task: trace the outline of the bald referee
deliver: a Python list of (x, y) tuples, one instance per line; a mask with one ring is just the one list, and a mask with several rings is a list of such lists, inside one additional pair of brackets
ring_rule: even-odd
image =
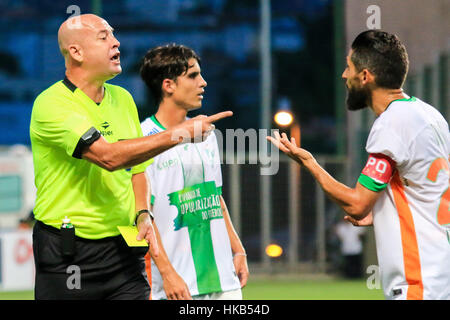
[[(139, 191), (145, 169), (152, 157), (184, 141), (199, 140), (214, 128), (212, 123), (232, 114), (225, 112), (208, 117), (199, 116), (163, 133), (147, 137), (142, 136), (137, 110), (132, 97), (124, 88), (105, 83), (121, 72), (119, 41), (113, 36), (113, 28), (103, 19), (95, 15), (89, 14), (70, 18), (63, 23), (58, 32), (58, 41), (66, 66), (65, 78), (42, 92), (34, 102), (30, 126), (30, 135), (33, 154), (37, 195), (34, 211), (37, 222), (33, 230), (33, 247), (36, 270), (35, 299), (148, 299), (150, 290), (145, 271), (144, 256), (148, 248), (129, 248), (120, 234), (116, 226), (130, 226), (136, 223), (139, 231), (137, 238), (146, 240), (149, 244), (153, 254), (159, 254), (148, 205), (148, 195)], [(65, 217), (69, 218), (75, 229), (75, 236), (63, 236), (60, 228)], [(72, 250), (61, 252), (72, 245)]]

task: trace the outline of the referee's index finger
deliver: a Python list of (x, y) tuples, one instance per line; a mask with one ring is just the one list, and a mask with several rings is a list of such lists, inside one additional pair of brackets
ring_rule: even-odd
[(233, 112), (231, 111), (223, 111), (225, 112), (220, 112), (213, 115), (207, 117), (207, 121), (211, 123), (213, 123), (224, 118), (229, 117), (233, 115)]

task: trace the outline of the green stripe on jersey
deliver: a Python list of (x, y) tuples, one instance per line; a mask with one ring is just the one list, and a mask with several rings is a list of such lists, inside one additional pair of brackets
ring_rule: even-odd
[(210, 221), (214, 219), (223, 219), (220, 201), (219, 188), (217, 188), (214, 181), (208, 181), (208, 182), (197, 184), (169, 194), (169, 198), (170, 204), (177, 207), (178, 214), (174, 221), (175, 231), (187, 227), (192, 248), (196, 248), (192, 252), (193, 259), (197, 277), (197, 283), (199, 294), (222, 291), (221, 287), (219, 274), (215, 258), (211, 234), (211, 228)]
[(222, 290), (218, 271), (215, 259), (211, 234), (211, 227), (209, 222), (205, 224), (199, 224), (193, 227), (188, 228), (188, 231), (191, 243), (196, 246), (196, 250), (193, 253), (193, 259), (197, 277), (197, 285), (199, 294), (203, 294), (213, 292), (221, 292)]

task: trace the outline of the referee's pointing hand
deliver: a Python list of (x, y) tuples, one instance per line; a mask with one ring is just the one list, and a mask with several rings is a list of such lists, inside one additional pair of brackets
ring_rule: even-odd
[(200, 115), (185, 121), (179, 125), (173, 128), (172, 133), (172, 140), (186, 143), (187, 142), (202, 142), (215, 128), (213, 123), (222, 119), (233, 115), (233, 111), (223, 111), (210, 116)]
[(211, 124), (215, 122), (224, 118), (229, 117), (233, 115), (233, 112), (231, 111), (223, 111), (225, 112), (220, 112), (210, 116), (206, 117), (206, 121), (210, 123)]

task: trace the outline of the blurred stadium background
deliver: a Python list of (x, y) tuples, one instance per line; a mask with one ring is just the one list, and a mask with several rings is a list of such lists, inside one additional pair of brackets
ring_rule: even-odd
[[(398, 34), (407, 47), (410, 59), (410, 71), (404, 91), (436, 106), (448, 120), (450, 113), (450, 2), (446, 0), (286, 0), (280, 1), (258, 0), (70, 0), (66, 1), (0, 0), (0, 212), (0, 299), (32, 299), (34, 269), (32, 256), (30, 227), (35, 193), (28, 127), (33, 100), (44, 89), (64, 77), (64, 62), (58, 51), (57, 30), (62, 21), (74, 13), (73, 4), (83, 13), (95, 13), (103, 17), (115, 28), (120, 47), (123, 73), (110, 82), (124, 87), (133, 94), (142, 120), (156, 110), (138, 75), (140, 61), (145, 52), (153, 46), (174, 42), (187, 45), (195, 49), (202, 58), (202, 71), (208, 85), (201, 113), (210, 114), (226, 109), (234, 111), (234, 116), (217, 124), (218, 130), (233, 129), (280, 129), (301, 136), (301, 145), (315, 154), (322, 165), (341, 181), (353, 186), (366, 159), (364, 146), (373, 117), (369, 110), (349, 114), (345, 108), (345, 90), (341, 77), (349, 44), (358, 33), (368, 28), (378, 28)], [(247, 250), (251, 277), (244, 294), (245, 299), (383, 299), (380, 289), (369, 290), (367, 283), (371, 275), (366, 272), (367, 266), (377, 265), (372, 229), (368, 228), (363, 238), (363, 264), (356, 279), (346, 279), (342, 268), (344, 260), (335, 228), (344, 214), (326, 198), (309, 175), (284, 157), (280, 157), (279, 170), (275, 176), (260, 175), (261, 163), (227, 163), (223, 164), (224, 194), (236, 228)], [(281, 127), (271, 119), (278, 110), (289, 110), (295, 119), (290, 127)], [(266, 250), (271, 243), (278, 246), (273, 254)], [(248, 160), (252, 155), (247, 153), (244, 158)], [(234, 154), (235, 150), (222, 150)]]

